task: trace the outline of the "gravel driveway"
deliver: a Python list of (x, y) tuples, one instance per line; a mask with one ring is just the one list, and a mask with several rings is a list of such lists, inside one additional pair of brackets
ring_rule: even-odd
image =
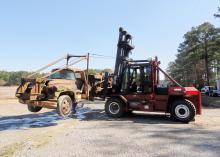
[(216, 108), (209, 108), (203, 109), (203, 116), (196, 116), (196, 121), (189, 124), (184, 124), (172, 121), (163, 114), (135, 113), (132, 115), (119, 119), (112, 119), (107, 117), (103, 110), (104, 107), (103, 102), (93, 102), (96, 104), (88, 104), (83, 107), (78, 109), (78, 113), (70, 118), (64, 120), (57, 115), (55, 111), (44, 109), (39, 113), (35, 114), (28, 112), (26, 106), (21, 104), (16, 103), (12, 104), (0, 105), (0, 156), (42, 157), (87, 156), (148, 156), (163, 157), (174, 156), (179, 157), (192, 156), (209, 157), (214, 156), (219, 157), (220, 151), (220, 109)]

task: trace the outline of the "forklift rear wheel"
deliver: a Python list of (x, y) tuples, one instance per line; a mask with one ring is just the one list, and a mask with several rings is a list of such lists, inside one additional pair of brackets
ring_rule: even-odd
[(27, 105), (29, 111), (32, 112), (38, 112), (43, 108), (39, 106)]
[(174, 101), (171, 107), (171, 117), (172, 117), (176, 120), (186, 123), (190, 122), (190, 121), (194, 120), (194, 118), (196, 114), (196, 109), (193, 103), (186, 99), (184, 99), (180, 100)]
[(73, 103), (71, 98), (67, 95), (63, 95), (61, 96), (60, 96), (58, 100), (57, 111), (60, 116), (64, 117), (68, 117), (72, 112)]
[(109, 98), (105, 104), (105, 111), (108, 116), (116, 118), (119, 118), (123, 116), (125, 112), (125, 107), (124, 103), (120, 100), (116, 98), (110, 98), (110, 100)]

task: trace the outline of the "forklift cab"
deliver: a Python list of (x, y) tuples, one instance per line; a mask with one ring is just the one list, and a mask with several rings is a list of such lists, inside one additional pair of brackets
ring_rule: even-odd
[(152, 93), (152, 88), (153, 84), (151, 76), (152, 71), (151, 69), (151, 65), (149, 64), (132, 65), (130, 64), (125, 68), (122, 80), (122, 83), (121, 92), (127, 94), (131, 93), (142, 94)]
[(142, 110), (151, 111), (159, 111), (164, 110), (166, 106), (165, 102), (167, 102), (168, 96), (168, 87), (162, 87), (158, 85), (159, 83), (159, 70), (154, 67), (151, 62), (147, 61), (146, 61), (142, 63), (135, 61), (133, 62), (135, 63), (128, 64), (125, 68), (122, 76), (121, 93), (128, 101), (129, 107), (132, 110), (139, 110), (144, 111)]

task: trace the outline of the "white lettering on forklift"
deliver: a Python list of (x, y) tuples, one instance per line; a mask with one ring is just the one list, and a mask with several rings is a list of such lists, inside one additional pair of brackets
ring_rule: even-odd
[(179, 88), (175, 88), (174, 91), (179, 92), (181, 92), (183, 90)]
[(149, 109), (149, 105), (145, 105), (144, 108), (145, 109)]

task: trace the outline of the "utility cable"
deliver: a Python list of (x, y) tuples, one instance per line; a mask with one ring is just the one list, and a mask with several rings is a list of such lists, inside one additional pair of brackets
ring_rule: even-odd
[(91, 56), (95, 56), (108, 58), (114, 58), (116, 57), (104, 55), (95, 53), (91, 53)]

